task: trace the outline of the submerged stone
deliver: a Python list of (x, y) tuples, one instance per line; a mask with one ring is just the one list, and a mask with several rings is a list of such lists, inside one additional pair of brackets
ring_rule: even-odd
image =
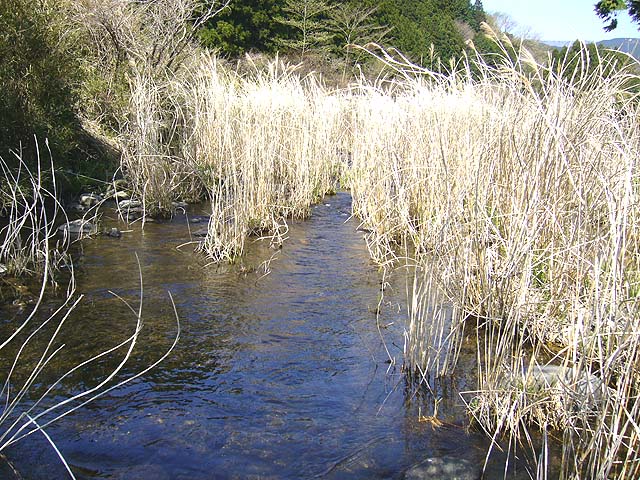
[(135, 200), (128, 199), (124, 199), (118, 203), (118, 207), (122, 209), (141, 209), (142, 205), (142, 202)]
[(62, 225), (57, 229), (61, 233), (71, 235), (91, 235), (97, 233), (97, 227), (92, 223), (82, 219), (78, 219)]
[(210, 216), (206, 215), (196, 215), (192, 216), (188, 216), (188, 222), (191, 224), (208, 224), (210, 221)]
[(117, 228), (116, 227), (112, 227), (109, 231), (105, 232), (107, 236), (114, 238), (119, 238), (122, 236), (122, 232)]
[(121, 216), (125, 221), (130, 222), (141, 219), (145, 216), (145, 210), (142, 202), (135, 200), (125, 199), (118, 202), (118, 209)]
[(103, 200), (102, 196), (94, 193), (87, 193), (85, 194), (81, 194), (79, 198), (79, 204), (86, 208), (89, 208), (99, 203)]
[(603, 383), (601, 379), (595, 375), (588, 372), (579, 371), (575, 373), (573, 368), (567, 366), (553, 365), (534, 365), (527, 373), (527, 386), (529, 389), (542, 390), (554, 390), (562, 395), (571, 399), (576, 406), (583, 407), (593, 406), (602, 400), (602, 387)]
[(74, 202), (67, 205), (66, 210), (69, 212), (83, 212), (87, 209), (84, 206), (79, 203)]
[(114, 193), (113, 191), (112, 197), (117, 201), (121, 201), (129, 199), (130, 195), (127, 192), (123, 191), (115, 191)]
[(431, 457), (410, 468), (405, 473), (404, 480), (478, 480), (481, 476), (481, 466), (466, 459), (449, 456)]

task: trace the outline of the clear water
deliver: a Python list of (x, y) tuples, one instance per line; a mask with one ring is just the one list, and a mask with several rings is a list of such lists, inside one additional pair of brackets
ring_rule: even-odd
[[(173, 294), (182, 330), (179, 344), (167, 360), (149, 373), (46, 428), (78, 478), (89, 479), (286, 479), (309, 478), (346, 479), (402, 478), (408, 468), (429, 456), (449, 455), (477, 460), (479, 472), (489, 443), (481, 434), (467, 432), (467, 419), (456, 391), (474, 389), (471, 360), (461, 376), (451, 380), (438, 416), (447, 423), (438, 428), (418, 420), (419, 414), (430, 415), (433, 403), (428, 395), (408, 384), (401, 370), (406, 279), (397, 273), (386, 290), (379, 320), (375, 313), (379, 302), (381, 275), (370, 259), (356, 221), (349, 219), (351, 197), (343, 192), (314, 207), (309, 220), (291, 223), (288, 238), (281, 250), (271, 249), (267, 241), (250, 241), (246, 257), (236, 266), (209, 266), (188, 246), (175, 248), (189, 240), (189, 231), (205, 227), (207, 223), (191, 224), (183, 214), (168, 222), (126, 227), (105, 213), (104, 227), (131, 228), (119, 239), (100, 237), (83, 242), (77, 265), (78, 292), (85, 296), (63, 330), (66, 348), (49, 370), (58, 370), (126, 338), (134, 329), (134, 316), (109, 290), (117, 293), (137, 308), (139, 293), (138, 254), (144, 280), (144, 332), (123, 377), (137, 371), (159, 357), (171, 343), (177, 329), (167, 291)], [(6, 450), (6, 456), (25, 479), (66, 478), (59, 460), (39, 433)], [(55, 393), (57, 399), (99, 380), (114, 359), (92, 365), (68, 379)], [(495, 473), (484, 478), (502, 478), (499, 465)], [(44, 373), (42, 382), (55, 378), (54, 373)], [(267, 275), (263, 263), (273, 256)]]

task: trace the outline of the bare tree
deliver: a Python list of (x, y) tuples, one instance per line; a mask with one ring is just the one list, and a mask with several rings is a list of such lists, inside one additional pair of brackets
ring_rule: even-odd
[(377, 11), (377, 7), (368, 8), (366, 7), (356, 7), (347, 3), (342, 3), (331, 10), (329, 22), (329, 27), (345, 50), (344, 56), (345, 62), (345, 66), (349, 64), (351, 59), (350, 55), (353, 50), (352, 45), (364, 45), (370, 43), (383, 44), (392, 29), (385, 25), (381, 25), (373, 19), (373, 15)]
[(487, 20), (490, 25), (499, 31), (514, 36), (512, 37), (536, 40), (540, 37), (531, 27), (527, 26), (521, 25), (507, 13), (501, 12), (495, 12), (488, 16)]
[(230, 0), (218, 1), (200, 0), (81, 0), (75, 3), (75, 18), (77, 25), (85, 31), (93, 47), (104, 67), (117, 70), (126, 62), (138, 71), (155, 72), (166, 72), (179, 67), (199, 27), (228, 4)]
[(106, 97), (89, 115), (91, 123), (99, 133), (106, 127), (121, 153), (121, 169), (128, 179), (135, 194), (144, 199), (146, 211), (168, 211), (179, 187), (165, 181), (169, 172), (174, 172), (180, 163), (177, 131), (184, 125), (183, 106), (176, 97), (175, 85), (188, 75), (191, 58), (200, 58), (195, 37), (199, 28), (231, 0), (68, 0), (78, 30), (84, 32), (90, 60), (86, 66), (96, 87), (87, 95), (88, 101), (94, 101), (94, 93)]

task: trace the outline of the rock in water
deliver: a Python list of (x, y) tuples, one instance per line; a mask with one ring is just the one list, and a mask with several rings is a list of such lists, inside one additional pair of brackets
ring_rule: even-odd
[(145, 212), (142, 202), (136, 200), (127, 199), (119, 201), (118, 205), (118, 209), (121, 216), (125, 221), (130, 222), (143, 217)]
[(72, 203), (71, 203), (66, 206), (66, 210), (69, 212), (82, 212), (87, 211), (85, 207), (79, 203), (74, 202)]
[(114, 227), (109, 230), (111, 231), (106, 232), (106, 235), (113, 238), (120, 238), (122, 235), (122, 233), (118, 228)]
[(97, 229), (95, 225), (85, 220), (82, 219), (78, 219), (62, 225), (58, 228), (59, 232), (64, 234), (76, 236), (88, 235), (92, 235), (96, 233)]
[(595, 375), (588, 372), (580, 371), (575, 372), (571, 367), (556, 365), (535, 365), (531, 370), (527, 372), (527, 387), (529, 390), (547, 392), (564, 397), (580, 409), (589, 408), (593, 408), (603, 401), (602, 389), (603, 384), (601, 379)]
[(437, 457), (428, 458), (407, 470), (404, 476), (405, 480), (478, 480), (481, 476), (481, 465), (478, 465), (466, 459), (449, 456)]
[(123, 200), (118, 203), (118, 207), (122, 209), (128, 209), (141, 208), (142, 206), (142, 202), (134, 200), (124, 199), (126, 200)]
[(210, 216), (202, 215), (195, 215), (197, 216), (193, 216), (189, 217), (189, 223), (194, 224), (204, 223), (208, 223), (210, 220)]
[(86, 208), (89, 208), (101, 202), (104, 199), (100, 195), (92, 193), (85, 194), (81, 194), (79, 198), (79, 204)]
[(193, 232), (192, 231), (192, 236), (198, 238), (203, 238), (207, 236), (209, 232), (207, 227), (202, 229), (197, 230)]
[(112, 196), (116, 201), (120, 202), (124, 200), (126, 200), (130, 198), (130, 196), (127, 192), (123, 191), (116, 191), (114, 192), (113, 192)]

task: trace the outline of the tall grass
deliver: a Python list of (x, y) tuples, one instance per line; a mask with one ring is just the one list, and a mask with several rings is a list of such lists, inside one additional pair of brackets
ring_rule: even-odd
[[(0, 186), (5, 203), (1, 218), (6, 224), (1, 231), (0, 259), (8, 268), (2, 275), (21, 276), (30, 275), (40, 279), (39, 292), (26, 311), (20, 310), (15, 318), (3, 325), (3, 335), (0, 339), (0, 357), (4, 360), (0, 373), (0, 451), (35, 433), (42, 432), (64, 462), (63, 458), (44, 429), (78, 409), (144, 374), (164, 360), (174, 348), (179, 338), (180, 327), (176, 312), (177, 334), (171, 346), (153, 363), (123, 378), (122, 374), (142, 336), (142, 310), (143, 296), (142, 277), (140, 281), (140, 301), (137, 309), (123, 300), (130, 310), (134, 319), (133, 333), (121, 342), (75, 364), (65, 366), (55, 363), (68, 347), (70, 329), (65, 328), (73, 319), (73, 312), (82, 299), (82, 295), (77, 295), (73, 265), (67, 251), (70, 239), (65, 235), (56, 237), (58, 220), (68, 218), (57, 197), (53, 162), (50, 169), (51, 180), (46, 179), (46, 170), (41, 166), (39, 149), (36, 141), (37, 160), (35, 172), (30, 171), (18, 152), (13, 163), (18, 169), (13, 169), (0, 157)], [(116, 364), (94, 383), (74, 389), (68, 385), (75, 373), (106, 359), (114, 360)], [(56, 275), (63, 262), (67, 268), (68, 286), (61, 304), (47, 315), (43, 313), (43, 305), (51, 284), (60, 278)], [(73, 393), (61, 397), (59, 390), (62, 385)], [(81, 335), (81, 329), (73, 329), (75, 334)]]
[(160, 80), (142, 72), (130, 79), (131, 92), (129, 122), (121, 135), (122, 155), (122, 169), (127, 178), (135, 196), (143, 201), (145, 211), (151, 215), (171, 214), (173, 202), (179, 198), (198, 199), (201, 186), (193, 176), (193, 171), (180, 154), (182, 112), (182, 103), (176, 94), (175, 87), (178, 81)]
[[(532, 425), (563, 438), (563, 478), (636, 478), (638, 474), (638, 357), (638, 204), (638, 102), (628, 87), (639, 81), (632, 69), (612, 69), (608, 59), (582, 57), (582, 62), (600, 62), (592, 74), (565, 75), (568, 63), (540, 65), (523, 49), (513, 58), (513, 46), (497, 42), (504, 50), (495, 67), (478, 60), (465, 71), (442, 76), (389, 58), (385, 59), (407, 76), (394, 86), (394, 96), (372, 87), (357, 100), (354, 134), (352, 184), (355, 211), (371, 231), (372, 252), (381, 261), (394, 256), (395, 245), (407, 240), (431, 272), (431, 281), (460, 314), (445, 335), (466, 327), (478, 335), (479, 387), (465, 396), (474, 418), (497, 440), (505, 434), (515, 442), (534, 447), (529, 431)], [(409, 340), (410, 364), (423, 368), (435, 359), (420, 346), (434, 317), (424, 308), (414, 310), (425, 325), (414, 329), (418, 336)], [(417, 297), (430, 293), (429, 287), (413, 289)]]
[(201, 247), (214, 261), (231, 260), (243, 252), (246, 237), (251, 234), (269, 235), (278, 243), (286, 232), (286, 218), (307, 216), (311, 204), (327, 193), (335, 191), (341, 170), (339, 152), (343, 143), (345, 107), (340, 95), (329, 94), (315, 76), (300, 77), (292, 66), (284, 65), (276, 59), (265, 68), (242, 76), (222, 67), (213, 57), (204, 54), (178, 77), (160, 87), (149, 78), (135, 79), (132, 108), (135, 113), (135, 124), (124, 159), (126, 172), (130, 172), (144, 199), (147, 209), (167, 210), (176, 198), (198, 199), (205, 195), (210, 201), (212, 213), (208, 236)]
[(66, 239), (56, 238), (56, 223), (60, 217), (67, 218), (56, 196), (56, 185), (53, 164), (47, 170), (40, 160), (39, 144), (36, 140), (35, 146), (36, 154), (36, 169), (33, 173), (23, 160), (21, 152), (10, 152), (13, 157), (10, 162), (0, 157), (0, 185), (2, 201), (2, 208), (0, 214), (6, 220), (0, 232), (0, 263), (5, 264), (7, 274), (16, 276), (27, 275), (42, 275), (46, 281), (53, 279), (53, 273), (57, 265), (65, 260)]
[(432, 266), (428, 262), (422, 261), (407, 276), (408, 321), (405, 330), (404, 353), (406, 374), (411, 378), (416, 378), (417, 382), (427, 388), (437, 402), (440, 379), (447, 378), (455, 372), (461, 348), (463, 334), (462, 321), (458, 316), (463, 315), (462, 310), (454, 306), (448, 299), (438, 283), (438, 276)]
[(206, 75), (199, 75), (189, 103), (194, 121), (193, 133), (187, 145), (192, 157), (213, 181), (211, 200), (213, 213), (204, 249), (213, 258), (227, 258), (242, 253), (245, 235), (254, 233), (270, 235), (278, 243), (286, 229), (286, 217), (302, 218), (309, 214), (309, 206), (327, 193), (336, 190), (340, 171), (338, 151), (341, 143), (343, 107), (340, 97), (329, 95), (313, 76), (301, 78), (292, 67), (281, 64), (277, 59), (266, 68), (248, 77), (233, 77), (222, 84), (210, 75), (212, 69), (209, 61), (201, 65)]
[(335, 188), (340, 171), (337, 153), (343, 148), (345, 102), (342, 94), (330, 94), (315, 75), (303, 76), (277, 60), (242, 75), (222, 66), (211, 56), (199, 50), (194, 40), (197, 29), (229, 1), (209, 2), (204, 7), (199, 0), (166, 0), (143, 3), (131, 0), (101, 0), (90, 4), (76, 4), (70, 11), (77, 27), (87, 41), (92, 63), (86, 67), (94, 74), (94, 83), (86, 87), (106, 90), (102, 96), (89, 102), (97, 105), (93, 124), (102, 124), (106, 132), (115, 129), (122, 155), (122, 171), (129, 181), (133, 195), (142, 201), (145, 213), (151, 215), (171, 215), (175, 200), (198, 201), (211, 200), (212, 218), (208, 235), (201, 248), (215, 260), (229, 260), (242, 253), (246, 236), (252, 233), (266, 234), (278, 244), (286, 233), (286, 218), (306, 216), (312, 203)]

